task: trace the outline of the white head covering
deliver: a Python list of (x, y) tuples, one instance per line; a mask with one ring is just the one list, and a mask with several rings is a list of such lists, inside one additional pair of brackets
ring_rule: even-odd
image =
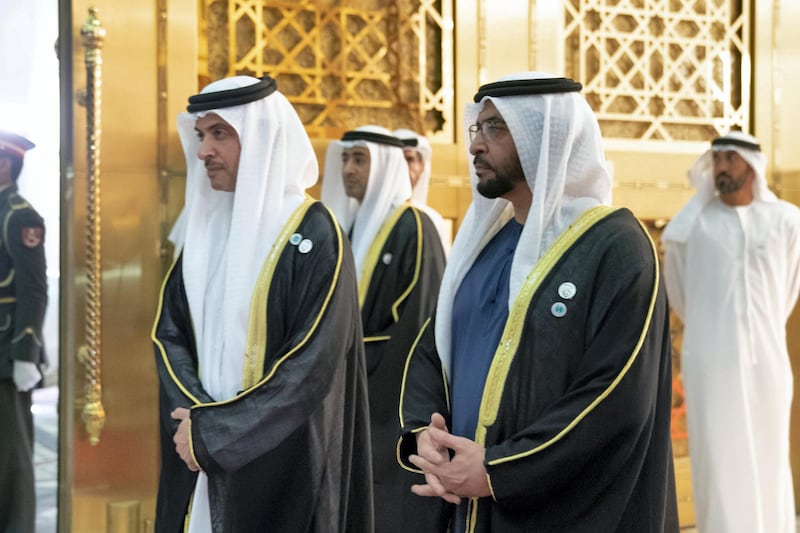
[[(485, 96), (477, 103), (467, 105), (464, 122), (465, 128), (474, 124), (486, 101), (492, 101), (505, 122), (514, 140), (524, 174), (532, 194), (532, 203), (513, 258), (510, 279), (509, 310), (527, 276), (547, 249), (564, 230), (589, 208), (611, 202), (611, 179), (607, 170), (599, 125), (587, 102), (576, 92), (562, 92), (554, 94), (526, 94), (510, 96)], [(437, 348), (445, 368), (449, 371), (452, 305), (458, 287), (482, 249), (513, 215), (513, 207), (508, 200), (485, 198), (477, 192), (478, 180), (470, 154), (470, 171), (473, 199), (455, 239), (444, 274), (438, 300), (436, 323)], [(557, 79), (555, 75), (537, 72), (525, 72), (504, 77), (499, 81)]]
[[(411, 196), (411, 187), (408, 175), (408, 168), (401, 147), (365, 140), (334, 141), (329, 144), (326, 155), (321, 195), (321, 199), (333, 212), (346, 232), (351, 235), (351, 242), (357, 272), (360, 279), (363, 262), (371, 245), (383, 223), (397, 207), (409, 200)], [(356, 145), (365, 146), (370, 152), (370, 171), (366, 191), (361, 205), (354, 199), (346, 195), (342, 177), (342, 151)], [(380, 126), (369, 125), (356, 128), (355, 132), (369, 132), (392, 137), (388, 130)]]
[[(178, 128), (187, 161), (187, 178), (185, 207), (186, 229), (183, 256), (183, 276), (196, 337), (200, 362), (200, 378), (207, 391), (217, 400), (229, 399), (241, 388), (251, 295), (259, 272), (270, 249), (289, 216), (304, 200), (305, 190), (317, 181), (318, 167), (314, 151), (302, 124), (293, 107), (280, 92), (276, 91), (249, 103), (192, 113), (181, 113), (178, 118)], [(237, 131), (241, 147), (235, 193), (213, 190), (203, 163), (197, 156), (200, 143), (194, 128), (196, 120), (209, 113), (217, 114)], [(251, 86), (261, 80), (248, 76), (237, 76), (210, 83), (200, 94), (205, 94)]]
[(424, 165), (422, 174), (416, 183), (413, 187), (412, 198), (412, 202), (419, 205), (427, 205), (427, 200), (431, 176), (431, 166), (432, 150), (431, 145), (427, 138), (409, 129), (397, 129), (392, 134), (403, 141), (416, 141), (416, 146), (406, 146), (406, 149), (414, 149), (421, 155)]
[(697, 218), (707, 203), (717, 196), (713, 166), (713, 152), (724, 151), (735, 151), (746, 161), (753, 170), (755, 175), (753, 186), (754, 200), (768, 202), (777, 201), (777, 197), (769, 190), (766, 178), (766, 157), (760, 150), (758, 140), (751, 135), (734, 130), (712, 141), (711, 147), (697, 159), (688, 172), (688, 179), (697, 192), (678, 213), (671, 220), (665, 229), (661, 239), (665, 241), (686, 242)]

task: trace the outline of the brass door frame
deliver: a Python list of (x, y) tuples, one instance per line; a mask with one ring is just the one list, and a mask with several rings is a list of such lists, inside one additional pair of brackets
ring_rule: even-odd
[(74, 196), (73, 135), (74, 122), (73, 113), (73, 85), (72, 0), (58, 0), (59, 24), (57, 51), (59, 59), (60, 143), (60, 218), (63, 222), (59, 225), (60, 239), (59, 270), (59, 387), (58, 426), (57, 525), (58, 531), (71, 531), (71, 521), (73, 465), (70, 459), (73, 454), (73, 438), (74, 416), (68, 399), (75, 397), (73, 376), (75, 365), (72, 357), (61, 357), (61, 354), (75, 354), (74, 317), (72, 311), (75, 294), (73, 281), (75, 274), (72, 261), (74, 250), (72, 223), (63, 223), (74, 219), (73, 200)]

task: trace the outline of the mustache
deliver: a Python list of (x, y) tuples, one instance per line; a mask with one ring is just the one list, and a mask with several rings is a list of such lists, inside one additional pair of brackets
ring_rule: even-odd
[(485, 158), (480, 155), (478, 155), (474, 157), (473, 162), (473, 166), (481, 166), (487, 168), (493, 168)]

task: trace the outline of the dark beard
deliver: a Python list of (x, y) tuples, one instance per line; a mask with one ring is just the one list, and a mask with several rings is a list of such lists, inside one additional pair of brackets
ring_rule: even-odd
[(721, 195), (726, 195), (734, 193), (740, 190), (744, 186), (746, 179), (746, 175), (742, 175), (736, 178), (727, 174), (719, 174), (716, 179), (716, 187)]
[[(525, 181), (524, 173), (519, 160), (515, 158), (511, 163), (503, 165), (502, 168), (491, 168), (495, 175), (493, 179), (478, 182), (477, 187), (477, 191), (483, 196), (490, 199), (502, 197), (514, 189), (516, 183)], [(485, 160), (480, 159), (481, 156), (477, 156), (475, 161), (480, 161), (483, 165), (488, 166)]]
[(486, 198), (493, 199), (501, 197), (511, 191), (514, 186), (514, 180), (502, 175), (496, 175), (495, 178), (485, 181), (479, 181), (477, 185), (477, 191)]

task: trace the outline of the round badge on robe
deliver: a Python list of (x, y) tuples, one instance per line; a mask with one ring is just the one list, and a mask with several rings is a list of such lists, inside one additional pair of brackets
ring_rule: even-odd
[(290, 244), (297, 246), (297, 245), (301, 243), (302, 239), (302, 235), (298, 233), (294, 233), (290, 238), (289, 240)]
[(554, 317), (561, 318), (567, 314), (567, 306), (562, 302), (555, 302), (551, 307), (551, 312)]
[(576, 295), (577, 289), (575, 285), (571, 282), (568, 281), (561, 284), (558, 288), (558, 293), (560, 297), (567, 300), (571, 299)]
[(298, 247), (299, 252), (304, 254), (310, 252), (313, 247), (313, 244), (311, 240), (307, 239), (303, 239), (300, 243)]
[(391, 263), (392, 259), (392, 254), (390, 253), (385, 253), (382, 258), (382, 262), (386, 265), (388, 265)]

